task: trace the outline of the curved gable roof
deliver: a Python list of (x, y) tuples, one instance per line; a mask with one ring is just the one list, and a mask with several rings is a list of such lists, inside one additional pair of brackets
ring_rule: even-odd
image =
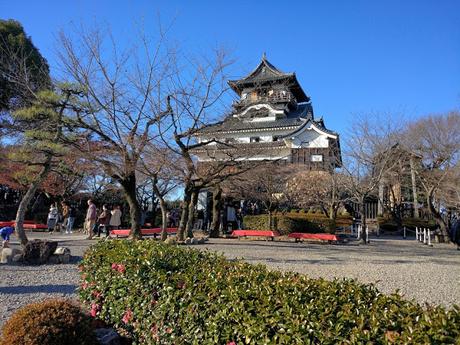
[(258, 84), (262, 84), (268, 82), (278, 81), (281, 83), (286, 83), (293, 93), (299, 103), (302, 102), (307, 102), (311, 100), (303, 91), (296, 77), (295, 73), (285, 73), (277, 68), (267, 60), (265, 54), (257, 67), (246, 76), (238, 80), (229, 80), (228, 83), (231, 88), (239, 95), (241, 95), (242, 91), (245, 87), (250, 87)]

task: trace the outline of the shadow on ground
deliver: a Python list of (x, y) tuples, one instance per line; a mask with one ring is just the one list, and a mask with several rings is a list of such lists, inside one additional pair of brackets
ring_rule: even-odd
[(21, 286), (16, 286), (0, 287), (0, 294), (9, 294), (16, 295), (20, 294), (41, 293), (54, 293), (71, 294), (75, 293), (77, 286), (73, 284), (53, 285), (50, 284), (48, 285)]

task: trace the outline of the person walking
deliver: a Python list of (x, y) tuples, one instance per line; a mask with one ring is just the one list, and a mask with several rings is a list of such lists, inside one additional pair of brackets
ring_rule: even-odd
[(51, 233), (53, 232), (56, 226), (58, 220), (59, 214), (58, 210), (55, 204), (53, 203), (50, 207), (49, 214), (48, 212), (47, 222), (48, 232)]
[(96, 207), (92, 199), (88, 199), (88, 207), (85, 220), (85, 226), (84, 226), (87, 237), (86, 239), (92, 239), (93, 237), (93, 231), (97, 217), (97, 212)]
[(109, 223), (110, 228), (113, 229), (119, 229), (121, 222), (122, 213), (119, 205), (115, 205), (114, 209), (111, 211), (111, 215)]
[(66, 226), (66, 234), (72, 234), (73, 230), (73, 227), (76, 215), (75, 209), (70, 205), (68, 205), (68, 218)]

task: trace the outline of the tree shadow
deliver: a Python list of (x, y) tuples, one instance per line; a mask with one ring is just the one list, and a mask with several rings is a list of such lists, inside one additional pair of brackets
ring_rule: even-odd
[(21, 286), (14, 286), (0, 287), (0, 294), (4, 294), (17, 295), (21, 294), (42, 293), (53, 293), (70, 294), (74, 294), (77, 286), (73, 284), (69, 284), (53, 285), (50, 284), (46, 285)]

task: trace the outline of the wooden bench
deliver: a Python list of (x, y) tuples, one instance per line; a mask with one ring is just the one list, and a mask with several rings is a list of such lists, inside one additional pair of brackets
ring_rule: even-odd
[(277, 231), (265, 230), (235, 230), (231, 233), (233, 237), (238, 237), (238, 239), (241, 237), (246, 237), (250, 236), (255, 237), (262, 237), (271, 238), (273, 242), (275, 237), (276, 237), (280, 236), (278, 232)]
[(294, 238), (296, 242), (298, 242), (303, 239), (322, 241), (326, 241), (330, 243), (337, 243), (342, 241), (343, 240), (339, 236), (334, 234), (320, 233), (292, 233), (287, 236), (290, 238)]
[[(128, 237), (130, 233), (131, 229), (116, 229), (110, 231), (110, 235), (117, 237)], [(152, 235), (156, 237), (157, 235), (161, 234), (161, 228), (150, 228), (148, 229), (141, 229), (141, 233), (143, 236)], [(173, 234), (177, 233), (177, 228), (167, 228), (166, 231), (169, 234)]]

